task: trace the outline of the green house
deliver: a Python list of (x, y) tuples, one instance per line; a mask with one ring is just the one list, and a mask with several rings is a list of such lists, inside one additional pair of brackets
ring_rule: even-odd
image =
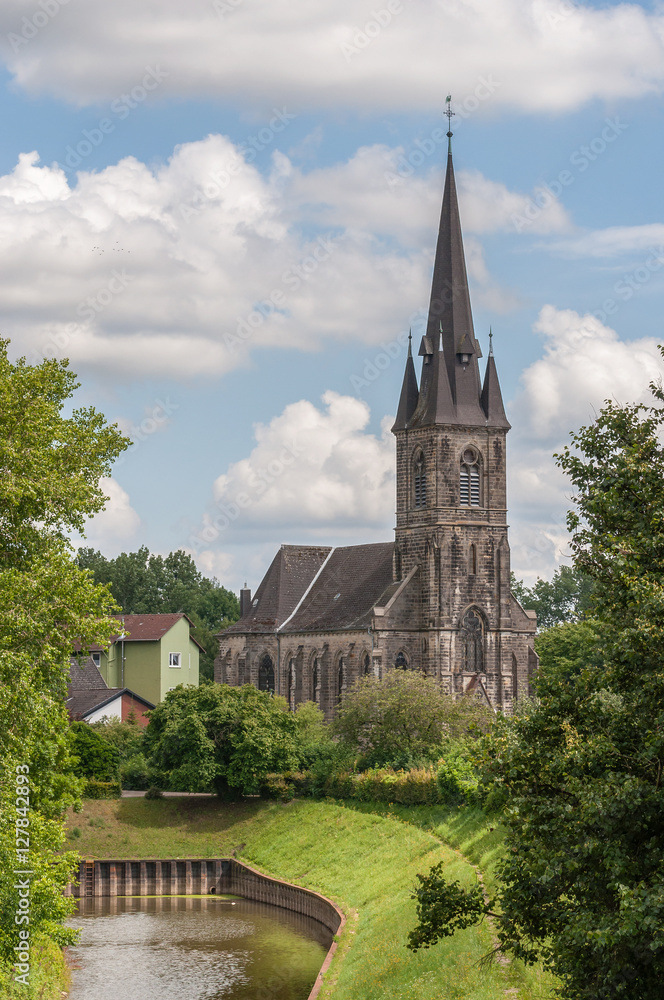
[(202, 647), (191, 635), (192, 621), (183, 613), (167, 614), (124, 615), (124, 633), (115, 636), (108, 650), (98, 647), (90, 650), (90, 655), (97, 666), (106, 684), (111, 688), (127, 688), (148, 701), (157, 704), (163, 700), (167, 692), (180, 684), (199, 686), (199, 654)]

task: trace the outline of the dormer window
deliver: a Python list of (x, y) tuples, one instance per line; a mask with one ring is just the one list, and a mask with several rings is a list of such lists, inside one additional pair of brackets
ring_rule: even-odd
[(468, 506), (479, 507), (481, 499), (479, 454), (474, 448), (470, 447), (464, 450), (461, 461), (460, 470), (460, 493), (459, 498), (461, 506)]
[(426, 467), (423, 453), (420, 451), (416, 453), (413, 470), (413, 491), (414, 506), (417, 508), (425, 508), (427, 505), (427, 494)]

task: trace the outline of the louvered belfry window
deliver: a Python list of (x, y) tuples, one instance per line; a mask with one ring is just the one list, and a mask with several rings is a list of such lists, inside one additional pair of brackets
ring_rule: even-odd
[(415, 459), (414, 468), (414, 504), (416, 508), (424, 508), (427, 504), (427, 495), (426, 468), (423, 455), (420, 451)]
[(481, 502), (480, 471), (479, 454), (472, 448), (466, 448), (463, 454), (460, 469), (460, 505), (480, 507)]

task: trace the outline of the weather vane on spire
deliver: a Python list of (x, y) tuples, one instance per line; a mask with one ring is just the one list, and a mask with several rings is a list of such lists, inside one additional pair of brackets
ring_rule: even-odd
[(451, 153), (451, 138), (453, 134), (451, 130), (451, 118), (456, 115), (451, 109), (451, 95), (446, 96), (447, 109), (444, 113), (448, 118), (448, 131), (447, 133), (449, 150)]

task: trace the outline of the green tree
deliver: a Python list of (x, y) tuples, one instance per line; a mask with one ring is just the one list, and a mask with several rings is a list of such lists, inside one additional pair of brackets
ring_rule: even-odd
[(491, 724), (492, 712), (474, 696), (458, 700), (444, 693), (435, 680), (416, 671), (392, 670), (382, 680), (372, 677), (361, 678), (345, 696), (333, 724), (333, 732), (347, 746), (356, 750), (364, 767), (389, 765), (399, 767), (440, 758), (442, 743), (450, 738), (459, 739), (481, 734)]
[(116, 747), (84, 722), (72, 722), (71, 727), (72, 750), (75, 755), (74, 771), (79, 776), (105, 782), (117, 781), (119, 777), (120, 754)]
[[(66, 362), (47, 361), (37, 366), (9, 360), (6, 341), (0, 342), (0, 628), (0, 936), (0, 959), (7, 963), (18, 938), (14, 920), (18, 899), (12, 871), (23, 866), (30, 868), (30, 934), (46, 933), (59, 942), (70, 940), (73, 933), (62, 926), (62, 920), (71, 910), (71, 902), (62, 895), (76, 857), (61, 851), (64, 841), (63, 811), (78, 801), (83, 782), (74, 775), (65, 699), (71, 649), (75, 637), (87, 644), (107, 642), (119, 624), (112, 616), (117, 607), (108, 592), (75, 566), (67, 539), (71, 530), (82, 531), (88, 518), (102, 509), (106, 500), (99, 479), (109, 475), (113, 460), (130, 443), (93, 408), (75, 409), (68, 418), (61, 413), (78, 385)], [(17, 857), (16, 822), (29, 830), (29, 855)], [(22, 795), (17, 811), (17, 787), (28, 788), (29, 795)]]
[(171, 553), (165, 557), (151, 554), (145, 546), (135, 552), (122, 554), (111, 560), (91, 548), (80, 548), (78, 554), (78, 566), (92, 571), (96, 582), (108, 585), (115, 599), (125, 614), (171, 613), (183, 612), (190, 617), (195, 626), (193, 634), (205, 649), (200, 665), (202, 678), (212, 680), (214, 659), (218, 651), (218, 643), (213, 634), (238, 620), (240, 612), (238, 597), (222, 586), (218, 580), (205, 577), (198, 570), (192, 557), (181, 550)]
[(420, 923), (411, 940), (412, 947), (426, 946), (453, 929), (455, 921), (472, 919), (493, 908), (502, 947), (529, 962), (539, 958), (563, 980), (562, 996), (571, 1000), (653, 1000), (660, 997), (664, 971), (664, 515), (663, 389), (653, 383), (654, 404), (620, 406), (608, 401), (593, 424), (580, 430), (557, 459), (575, 486), (575, 508), (568, 516), (576, 565), (593, 579), (594, 635), (577, 633), (549, 631), (537, 684), (538, 702), (514, 720), (501, 722), (485, 747), (485, 779), (507, 790), (507, 854), (499, 867), (497, 900), (486, 904), (475, 895), (450, 892), (436, 875), (422, 876), (418, 893)]
[(550, 582), (539, 578), (531, 589), (511, 574), (511, 591), (523, 607), (537, 612), (537, 624), (540, 629), (548, 628), (554, 625), (577, 621), (591, 612), (593, 585), (593, 578), (574, 565), (568, 566), (563, 565), (555, 572)]
[(296, 722), (284, 699), (259, 691), (251, 684), (238, 688), (204, 682), (199, 688), (178, 686), (150, 714), (150, 723), (145, 737), (150, 765), (159, 773), (165, 786), (182, 791), (214, 791), (222, 798), (236, 798), (245, 790), (254, 790), (267, 774), (297, 769), (299, 760)]

